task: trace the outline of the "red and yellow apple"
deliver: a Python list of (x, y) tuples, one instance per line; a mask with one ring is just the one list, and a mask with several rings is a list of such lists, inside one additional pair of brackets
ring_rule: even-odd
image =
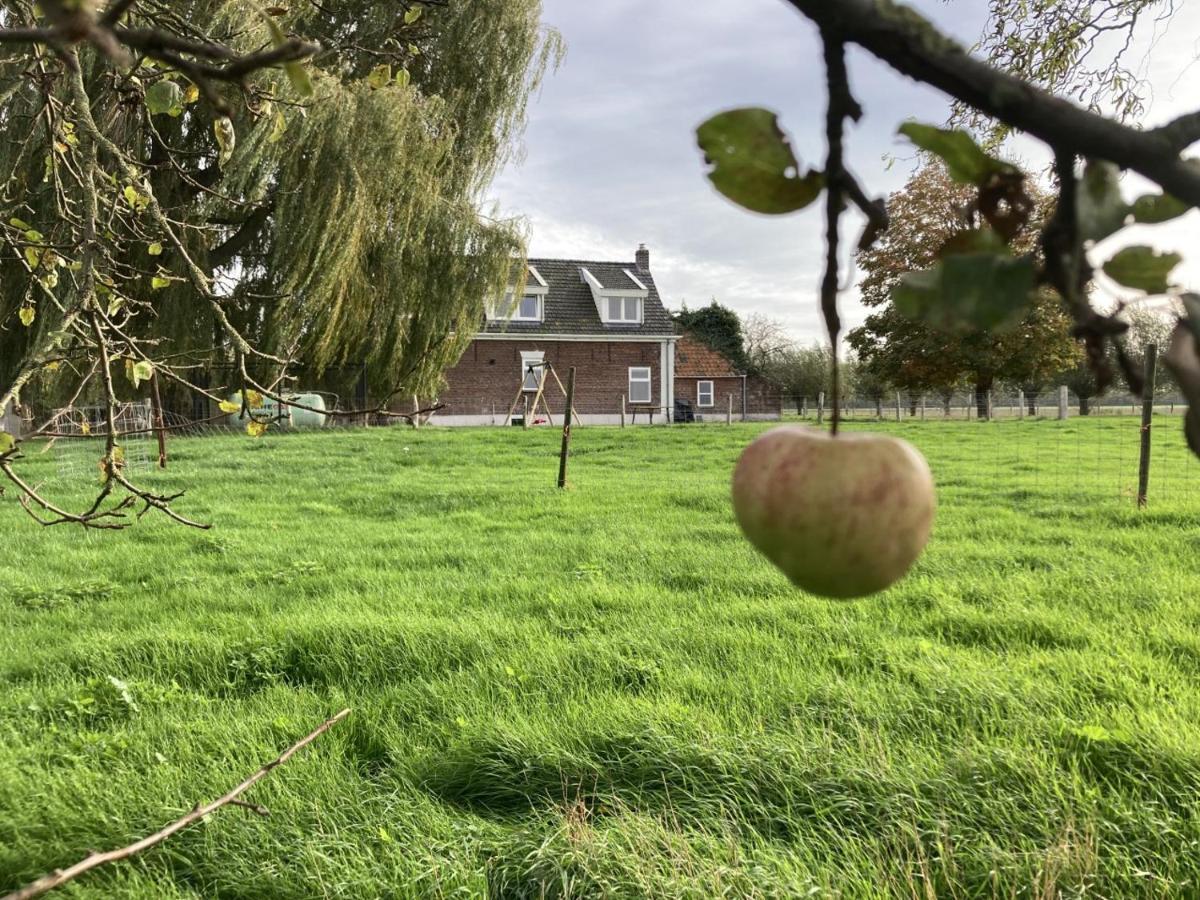
[(746, 537), (800, 588), (829, 598), (856, 598), (881, 591), (901, 578), (921, 554), (930, 536), (936, 504), (932, 475), (923, 456), (908, 442), (890, 436), (860, 433), (833, 435), (810, 426), (791, 425), (774, 428), (757, 438), (744, 451), (734, 471), (732, 492), (735, 515)]

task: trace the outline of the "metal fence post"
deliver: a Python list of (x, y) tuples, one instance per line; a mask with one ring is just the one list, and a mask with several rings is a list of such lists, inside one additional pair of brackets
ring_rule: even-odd
[(1151, 459), (1151, 434), (1158, 349), (1157, 344), (1151, 343), (1145, 348), (1143, 397), (1137, 502), (1140, 509), (1147, 505), (1147, 498)]
[(1059, 387), (1058, 396), (1058, 420), (1066, 420), (1069, 415), (1069, 398), (1067, 386), (1063, 385)]

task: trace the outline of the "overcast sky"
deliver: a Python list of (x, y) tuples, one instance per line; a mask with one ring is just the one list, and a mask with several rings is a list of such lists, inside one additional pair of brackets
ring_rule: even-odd
[[(824, 246), (818, 207), (785, 217), (757, 217), (730, 204), (710, 189), (694, 139), (695, 126), (716, 111), (756, 104), (776, 110), (804, 164), (822, 165), (823, 72), (815, 29), (781, 0), (604, 0), (544, 0), (546, 23), (560, 30), (568, 44), (567, 58), (530, 107), (525, 159), (502, 172), (491, 193), (503, 212), (525, 216), (531, 229), (531, 256), (631, 260), (638, 243), (647, 243), (660, 292), (669, 307), (704, 304), (714, 297), (742, 314), (760, 312), (783, 321), (794, 336), (806, 341), (822, 337), (815, 297)], [(949, 106), (939, 92), (910, 83), (860, 51), (851, 50), (851, 81), (867, 115), (848, 135), (848, 161), (871, 193), (884, 194), (900, 187), (912, 169), (911, 152), (893, 136), (906, 117), (941, 125)], [(1146, 124), (1156, 124), (1200, 103), (1186, 88), (1200, 76), (1200, 65), (1188, 72), (1186, 64), (1200, 53), (1200, 3), (1179, 13), (1164, 33), (1143, 32), (1133, 60), (1144, 64), (1155, 91)], [(985, 0), (918, 0), (913, 4), (966, 44), (976, 40), (987, 16)], [(1200, 247), (1200, 213), (1193, 212), (1179, 222), (1120, 239), (1185, 251)], [(1027, 139), (1010, 148), (1010, 155), (1040, 168), (1047, 158)], [(1176, 271), (1185, 283), (1200, 288), (1199, 257)], [(842, 304), (849, 326), (863, 318), (852, 287)], [(856, 239), (859, 225), (847, 227), (847, 238)], [(1142, 187), (1129, 178), (1128, 192)]]

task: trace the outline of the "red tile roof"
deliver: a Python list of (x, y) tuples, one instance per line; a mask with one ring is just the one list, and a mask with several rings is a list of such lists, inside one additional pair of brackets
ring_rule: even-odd
[(693, 336), (685, 333), (677, 342), (675, 375), (679, 377), (724, 377), (740, 375), (728, 359), (721, 354)]

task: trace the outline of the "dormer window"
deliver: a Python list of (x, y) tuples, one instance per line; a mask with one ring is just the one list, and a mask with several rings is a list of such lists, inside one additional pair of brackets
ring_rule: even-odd
[(495, 321), (506, 320), (510, 321), (541, 322), (544, 317), (544, 294), (527, 294), (523, 296), (515, 303), (512, 292), (506, 292), (504, 300), (491, 306), (488, 311), (488, 319)]
[(634, 297), (607, 297), (607, 321), (613, 323), (623, 323), (640, 324), (642, 320), (642, 299)]

